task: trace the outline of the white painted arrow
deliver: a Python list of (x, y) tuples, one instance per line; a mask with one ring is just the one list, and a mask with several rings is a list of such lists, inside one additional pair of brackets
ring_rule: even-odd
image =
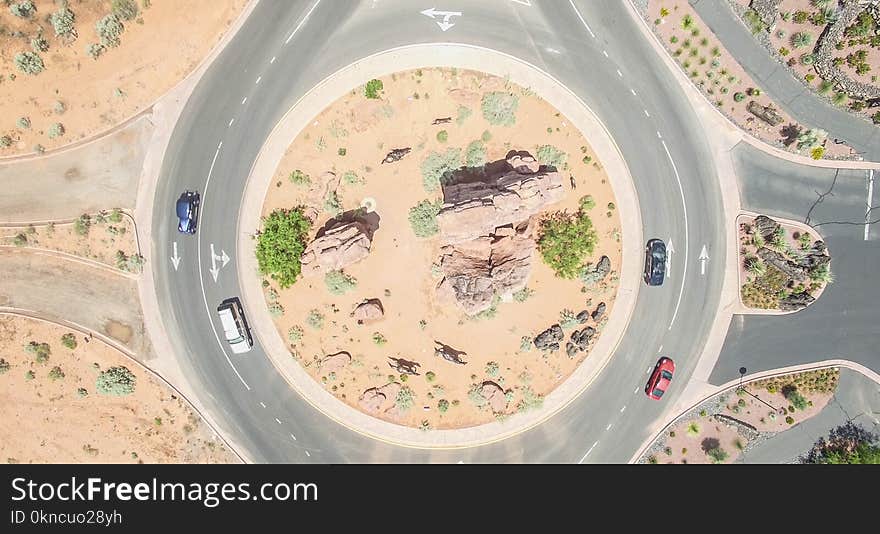
[(672, 256), (675, 252), (672, 238), (671, 237), (667, 240), (668, 242), (667, 248), (666, 269), (666, 277), (671, 278), (671, 264)]
[(699, 260), (701, 263), (701, 275), (705, 275), (705, 270), (706, 264), (709, 259), (706, 248), (706, 245), (704, 244), (700, 253)]
[[(215, 252), (214, 245), (213, 243), (210, 244), (211, 258), (211, 269), (209, 269), (215, 283), (217, 282), (219, 274), (220, 269), (226, 266), (230, 259), (225, 251), (221, 249), (221, 253), (219, 256)], [(217, 264), (218, 259), (222, 262), (218, 268)]]
[(223, 260), (222, 261), (221, 268), (226, 266), (230, 259), (226, 253), (225, 250), (221, 250), (221, 255), (219, 259)]
[(462, 12), (443, 11), (439, 11), (432, 7), (432, 8), (419, 12), (433, 19), (437, 16), (442, 16), (443, 20), (442, 21), (435, 21), (444, 33), (456, 24), (450, 22), (451, 17), (458, 16), (462, 16)]
[(171, 258), (172, 264), (176, 272), (178, 269), (179, 265), (182, 258), (178, 256), (178, 248), (177, 243), (175, 240), (173, 243), (173, 254)]

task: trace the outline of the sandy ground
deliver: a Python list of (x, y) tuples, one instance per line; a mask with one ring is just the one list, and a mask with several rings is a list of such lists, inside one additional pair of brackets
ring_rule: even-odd
[[(745, 263), (745, 257), (755, 255), (757, 248), (754, 244), (752, 237), (745, 235), (742, 225), (753, 225), (755, 218), (749, 215), (740, 215), (737, 219), (737, 230), (739, 239), (738, 256), (738, 274), (741, 286), (749, 282), (754, 276), (746, 270)], [(793, 250), (801, 250), (801, 244), (795, 236), (808, 235), (810, 244), (823, 238), (815, 231), (805, 232), (803, 227), (793, 225), (774, 218), (785, 230), (785, 241)], [(818, 299), (827, 284), (823, 282), (808, 281), (805, 284), (805, 292)], [(776, 306), (769, 309), (778, 309)]]
[(26, 223), (42, 221), (72, 219), (84, 213), (93, 213), (106, 208), (134, 208), (139, 179), (143, 168), (146, 149), (154, 130), (148, 118), (142, 117), (118, 131), (76, 149), (29, 160), (0, 163), (0, 183), (6, 184), (0, 190), (0, 223)]
[(97, 269), (89, 265), (42, 253), (11, 248), (2, 248), (0, 254), (0, 306), (39, 312), (56, 321), (70, 321), (113, 338), (141, 358), (151, 354), (149, 342), (146, 336), (139, 306), (131, 306), (139, 301), (136, 280), (118, 274), (110, 270)]
[(90, 224), (88, 232), (84, 235), (77, 234), (75, 223), (60, 223), (19, 227), (0, 227), (0, 246), (23, 246), (29, 248), (57, 251), (72, 255), (89, 259), (112, 266), (117, 266), (116, 253), (121, 250), (127, 257), (138, 253), (135, 242), (134, 227), (131, 218), (118, 212), (107, 211), (103, 213), (91, 214), (89, 218)]
[[(58, 8), (53, 0), (36, 0), (37, 13), (30, 19), (17, 18), (4, 6), (0, 11), (0, 25), (6, 29), (0, 39), (0, 135), (12, 138), (11, 146), (0, 149), (0, 157), (34, 152), (37, 145), (50, 149), (79, 140), (105, 130), (145, 109), (191, 71), (220, 39), (227, 28), (247, 2), (243, 0), (151, 0), (146, 10), (142, 1), (136, 1), (140, 12), (135, 20), (123, 21), (124, 29), (119, 47), (107, 49), (96, 61), (86, 51), (87, 45), (99, 42), (94, 23), (110, 12), (110, 1), (76, 0), (68, 2), (74, 14), (77, 38), (72, 41), (57, 37), (47, 17)], [(31, 51), (31, 39), (40, 34), (48, 43), (49, 51), (39, 52), (46, 69), (36, 75), (23, 74), (15, 65), (13, 57), (20, 52)], [(53, 123), (62, 123), (65, 133), (51, 140), (47, 132)], [(19, 127), (17, 120), (26, 116), (30, 121), (30, 128)], [(60, 100), (65, 110), (59, 114), (56, 104)]]
[[(839, 379), (839, 370), (814, 371), (753, 382), (745, 386), (746, 392), (731, 392), (721, 396), (721, 409), (717, 413), (734, 418), (755, 428), (761, 432), (782, 432), (820, 413), (832, 398)], [(739, 434), (736, 429), (713, 418), (711, 413), (704, 411), (698, 416), (683, 419), (668, 429), (662, 437), (662, 448), (660, 453), (655, 455), (658, 463), (676, 463), (699, 464), (713, 463), (703, 449), (714, 440), (729, 456), (721, 463), (732, 463), (742, 454), (742, 450), (748, 445), (748, 440)], [(795, 409), (781, 393), (782, 385), (791, 383), (800, 378), (803, 382), (797, 389), (808, 401), (808, 406), (802, 410)], [(807, 384), (821, 372), (827, 373), (831, 380), (827, 389), (813, 389)], [(773, 393), (767, 390), (767, 386), (772, 384), (777, 386)]]
[[(0, 361), (5, 361), (10, 367), (0, 375), (0, 460), (9, 463), (230, 463), (238, 461), (214, 435), (187, 403), (161, 382), (96, 338), (87, 343), (81, 334), (75, 334), (77, 346), (72, 350), (61, 344), (61, 336), (71, 332), (59, 326), (27, 318), (0, 315)], [(130, 396), (116, 397), (98, 394), (95, 384), (99, 372), (114, 366), (126, 366), (136, 377), (135, 390)], [(39, 363), (23, 348), (32, 341), (50, 344), (51, 353), (47, 362)], [(64, 378), (54, 379), (48, 375), (56, 367), (60, 368)]]
[[(761, 89), (722, 45), (685, 0), (648, 0), (648, 21), (664, 45), (692, 80), (708, 98), (714, 104), (739, 127), (761, 140), (776, 145), (785, 139), (781, 132), (782, 128), (796, 122), (777, 105), (772, 105), (784, 120), (777, 126), (772, 127), (748, 111), (746, 106), (753, 100), (763, 106), (774, 104), (765, 93), (757, 96), (746, 96), (740, 103), (734, 100), (735, 93), (744, 93), (751, 88)], [(854, 154), (851, 148), (842, 144), (835, 144), (829, 140), (825, 144), (824, 157), (845, 157)], [(693, 19), (693, 26), (686, 30), (682, 28), (682, 21), (686, 15)], [(666, 17), (660, 18), (660, 10), (666, 8), (670, 14)], [(796, 153), (796, 148), (793, 144), (788, 150)], [(809, 151), (803, 151), (804, 155), (810, 156)], [(658, 18), (662, 23), (653, 24)]]
[[(521, 96), (514, 127), (491, 126), (480, 114), (482, 92), (505, 89), (505, 81), (471, 72), (426, 69), (395, 74), (382, 79), (385, 89), (381, 100), (368, 100), (356, 90), (319, 114), (291, 145), (280, 164), (262, 212), (304, 204), (321, 211), (329, 181), (321, 177), (329, 170), (340, 176), (351, 170), (366, 183), (350, 185), (342, 181), (337, 189), (344, 210), (356, 209), (364, 198), (372, 198), (381, 219), (369, 257), (345, 270), (359, 282), (355, 290), (342, 296), (330, 296), (322, 277), (302, 279), (285, 291), (271, 286), (285, 312), (275, 322), (285, 340), (291, 327), (299, 326), (305, 335), (290, 348), (308, 372), (338, 398), (355, 408), (362, 391), (401, 379), (388, 364), (389, 356), (418, 361), (420, 374), (403, 382), (414, 394), (414, 407), (402, 413), (393, 408), (380, 416), (386, 420), (407, 425), (434, 428), (460, 428), (484, 423), (496, 417), (487, 409), (480, 410), (467, 396), (472, 385), (489, 379), (512, 391), (506, 414), (530, 403), (528, 397), (546, 395), (575, 369), (585, 356), (569, 360), (563, 351), (543, 356), (532, 346), (530, 352), (519, 353), (522, 336), (533, 336), (557, 322), (563, 309), (592, 311), (600, 301), (612, 308), (621, 256), (618, 211), (606, 207), (614, 200), (612, 190), (587, 141), (558, 112), (529, 92), (510, 84), (508, 89)], [(525, 302), (500, 303), (494, 319), (469, 319), (455, 307), (436, 303), (431, 265), (438, 257), (438, 239), (416, 239), (407, 220), (408, 209), (424, 199), (441, 195), (424, 191), (419, 166), (431, 151), (443, 152), (448, 147), (463, 148), (488, 132), (486, 144), (488, 160), (502, 159), (510, 148), (534, 150), (538, 144), (551, 144), (568, 154), (568, 169), (562, 171), (567, 184), (570, 175), (577, 185), (556, 208), (574, 211), (581, 196), (591, 193), (597, 202), (591, 215), (599, 240), (591, 262), (606, 254), (612, 259), (612, 274), (604, 288), (582, 294), (579, 281), (558, 279), (536, 256), (528, 287), (536, 292)], [(359, 326), (349, 315), (355, 305), (367, 297), (381, 299), (386, 318), (368, 326)], [(332, 373), (321, 373), (315, 360), (342, 350), (352, 353), (353, 364)], [(458, 366), (433, 356), (434, 339), (466, 352), (467, 365)], [(413, 151), (398, 163), (379, 165), (388, 150), (399, 147), (412, 147)], [(297, 168), (311, 177), (311, 186), (294, 185), (287, 176)], [(312, 308), (324, 316), (324, 327), (318, 331), (305, 322)], [(473, 114), (459, 123), (459, 106), (467, 107)], [(313, 233), (329, 219), (328, 213), (320, 212)], [(452, 117), (452, 123), (430, 126), (433, 118)], [(449, 410), (442, 414), (438, 407), (441, 399), (449, 401)], [(440, 130), (448, 131), (446, 144), (436, 138)], [(373, 340), (376, 332), (387, 340), (379, 346)]]

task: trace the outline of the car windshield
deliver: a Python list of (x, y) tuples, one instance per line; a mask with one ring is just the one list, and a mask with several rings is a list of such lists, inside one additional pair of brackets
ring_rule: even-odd
[(653, 252), (653, 256), (655, 260), (661, 261), (665, 261), (665, 255), (662, 250), (656, 249)]
[(180, 199), (177, 203), (177, 214), (179, 218), (185, 219), (189, 217), (189, 202), (184, 199)]
[(664, 378), (668, 380), (670, 380), (674, 377), (673, 376), (669, 371), (665, 370), (664, 369), (661, 373), (662, 378)]
[(230, 345), (231, 344), (236, 344), (245, 341), (244, 337), (240, 335), (237, 338), (229, 340)]
[(662, 397), (664, 391), (658, 388), (655, 388), (652, 393), (656, 397)]

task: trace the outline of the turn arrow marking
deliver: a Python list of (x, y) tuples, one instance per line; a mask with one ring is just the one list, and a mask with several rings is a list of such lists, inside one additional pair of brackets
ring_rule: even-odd
[(462, 16), (462, 12), (456, 11), (438, 11), (434, 7), (421, 11), (420, 13), (433, 19), (436, 17), (442, 17), (443, 21), (435, 21), (444, 33), (456, 24), (450, 22), (451, 17), (458, 16)]

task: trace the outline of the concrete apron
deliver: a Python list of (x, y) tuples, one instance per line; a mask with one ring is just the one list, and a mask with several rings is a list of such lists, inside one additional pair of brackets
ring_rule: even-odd
[[(422, 44), (399, 47), (369, 56), (339, 70), (315, 86), (290, 109), (273, 129), (252, 167), (240, 209), (236, 260), (238, 265), (243, 304), (255, 327), (255, 334), (275, 367), (296, 391), (315, 408), (331, 419), (361, 434), (396, 445), (423, 448), (460, 448), (488, 444), (525, 431), (543, 422), (564, 408), (589, 386), (609, 361), (622, 338), (633, 312), (640, 284), (642, 229), (639, 205), (629, 170), (618, 148), (607, 129), (578, 96), (545, 72), (515, 57), (485, 48), (458, 44)], [(380, 420), (350, 407), (328, 392), (293, 360), (269, 313), (263, 297), (251, 236), (259, 230), (263, 202), (274, 174), (286, 150), (298, 134), (321, 111), (347, 93), (370, 79), (405, 70), (433, 67), (452, 67), (474, 70), (509, 79), (534, 91), (558, 110), (585, 135), (608, 174), (621, 213), (622, 263), (616, 301), (608, 321), (590, 355), (569, 377), (547, 396), (541, 409), (512, 415), (502, 422), (496, 421), (469, 428), (425, 431)]]

